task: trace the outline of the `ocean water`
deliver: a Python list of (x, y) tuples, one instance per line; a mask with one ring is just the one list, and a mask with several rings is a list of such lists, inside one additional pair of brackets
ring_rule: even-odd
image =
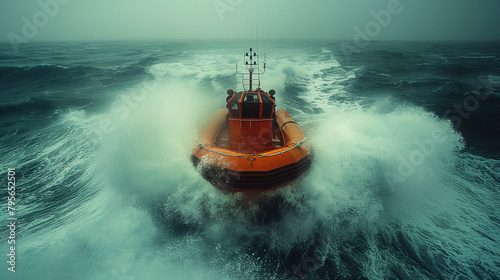
[[(500, 279), (500, 43), (442, 42), (372, 42), (357, 53), (344, 53), (339, 42), (304, 41), (234, 42), (193, 41), (189, 42), (81, 42), (24, 44), (16, 54), (7, 43), (0, 46), (0, 170), (3, 174), (0, 225), (1, 279)], [(241, 90), (240, 78), (235, 74), (235, 67), (248, 47), (258, 48), (261, 61), (266, 60), (268, 67), (261, 80), (263, 90), (275, 89), (278, 107), (286, 109), (304, 129), (315, 152), (312, 167), (301, 179), (285, 187), (257, 196), (222, 193), (204, 180), (190, 162), (190, 151), (194, 147), (196, 132), (217, 108), (223, 108), (227, 89)], [(15, 168), (16, 188), (15, 273), (8, 271), (9, 265), (7, 182), (8, 168)]]

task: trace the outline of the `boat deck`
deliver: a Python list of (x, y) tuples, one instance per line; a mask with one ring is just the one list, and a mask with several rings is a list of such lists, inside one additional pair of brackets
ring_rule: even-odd
[[(228, 144), (229, 140), (229, 123), (228, 119), (226, 119), (219, 131), (217, 138), (216, 136), (215, 146), (222, 148), (226, 148)], [(273, 148), (279, 148), (284, 147), (281, 133), (279, 129), (274, 129), (273, 132), (273, 138), (272, 142), (273, 144)]]

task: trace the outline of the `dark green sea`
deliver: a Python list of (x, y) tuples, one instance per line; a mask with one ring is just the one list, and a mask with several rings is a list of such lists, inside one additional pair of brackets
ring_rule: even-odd
[[(345, 55), (337, 41), (271, 41), (258, 46), (252, 42), (224, 41), (186, 41), (182, 42), (80, 42), (24, 44), (16, 54), (8, 43), (0, 46), (0, 171), (3, 175), (0, 220), (0, 279), (413, 279), (500, 279), (500, 42), (372, 42), (358, 53)], [(249, 47), (257, 49), (268, 67), (260, 82), (264, 90), (275, 89), (277, 106), (287, 110), (305, 131), (315, 153), (311, 168), (299, 181), (252, 199), (242, 194), (223, 193), (202, 178), (189, 159), (197, 131), (216, 109), (225, 108), (226, 89), (243, 90), (235, 67)], [(9, 236), (7, 178), (8, 168), (15, 168), (16, 274), (8, 272)]]

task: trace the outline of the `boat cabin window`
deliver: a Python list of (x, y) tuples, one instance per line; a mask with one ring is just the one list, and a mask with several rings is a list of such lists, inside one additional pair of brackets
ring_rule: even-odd
[(241, 93), (236, 93), (230, 100), (229, 99), (228, 106), (230, 117), (234, 118), (238, 118), (240, 117), (239, 102), (241, 95)]
[(244, 118), (259, 118), (260, 116), (260, 105), (258, 95), (257, 93), (246, 93), (243, 100), (242, 104), (241, 117)]
[(274, 105), (273, 107), (273, 102), (271, 99), (267, 94), (263, 93), (261, 94), (262, 104), (262, 118), (271, 118)]

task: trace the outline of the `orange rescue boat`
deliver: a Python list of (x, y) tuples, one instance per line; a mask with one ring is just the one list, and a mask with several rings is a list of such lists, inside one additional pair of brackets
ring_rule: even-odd
[[(250, 54), (245, 54), (245, 63), (248, 73), (237, 73), (242, 75), (243, 87), (249, 89), (235, 93), (228, 89), (227, 109), (218, 110), (206, 126), (198, 135), (198, 145), (192, 152), (192, 159), (193, 163), (207, 180), (223, 190), (244, 191), (265, 191), (282, 186), (295, 180), (309, 169), (311, 164), (311, 148), (303, 131), (287, 112), (282, 109), (275, 111), (274, 90), (267, 92), (260, 89), (260, 75), (265, 73), (265, 62), (263, 72), (254, 73), (258, 63), (253, 59), (258, 56), (250, 50)], [(257, 90), (252, 90), (252, 86), (257, 86)]]

